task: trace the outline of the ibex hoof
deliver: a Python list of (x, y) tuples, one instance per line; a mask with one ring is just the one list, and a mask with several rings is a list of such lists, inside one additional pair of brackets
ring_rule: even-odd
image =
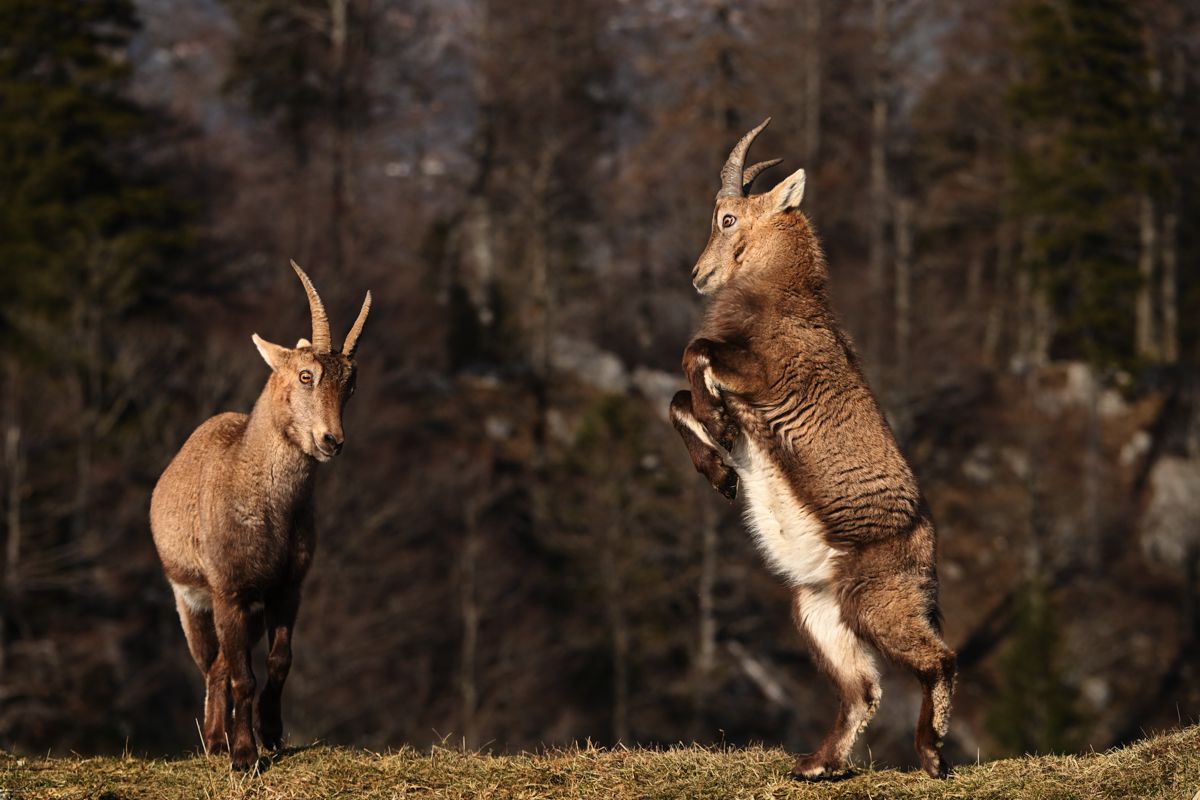
[(843, 763), (832, 763), (819, 753), (803, 757), (798, 757), (792, 770), (792, 774), (795, 779), (809, 781), (816, 781), (835, 780), (846, 777), (849, 773), (847, 766)]
[(731, 451), (736, 440), (740, 432), (734, 424), (725, 424), (720, 434), (717, 438), (718, 444), (727, 451)]
[(940, 779), (946, 778), (950, 771), (947, 763), (940, 753), (934, 750), (924, 750), (919, 753), (922, 768), (931, 778)]
[(243, 772), (248, 772), (257, 768), (258, 764), (258, 755), (256, 747), (253, 745), (246, 747), (238, 747), (234, 749), (231, 758), (231, 765), (233, 770)]
[(737, 499), (739, 484), (739, 478), (737, 473), (730, 469), (725, 478), (718, 483), (715, 487), (719, 493), (731, 502)]
[(281, 730), (264, 730), (260, 734), (260, 736), (263, 748), (268, 751), (277, 751), (281, 749), (283, 745), (283, 736)]

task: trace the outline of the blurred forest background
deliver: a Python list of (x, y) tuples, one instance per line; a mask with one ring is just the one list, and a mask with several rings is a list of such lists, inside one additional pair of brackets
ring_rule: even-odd
[[(754, 151), (808, 169), (807, 210), (828, 249), (836, 302), (938, 519), (945, 628), (962, 666), (950, 748), (957, 758), (1108, 746), (1200, 717), (1200, 270), (1200, 208), (1200, 8), (1182, 0), (273, 0), (0, 0), (0, 747), (19, 751), (176, 753), (195, 748), (202, 693), (147, 531), (148, 496), (158, 474), (197, 423), (220, 410), (248, 410), (267, 377), (249, 334), (285, 343), (309, 335), (307, 307), (287, 258), (309, 269), (341, 333), (369, 287), (377, 299), (361, 345), (359, 393), (347, 411), (347, 452), (318, 477), (320, 552), (306, 592), (285, 711), (292, 738), (379, 747), (442, 741), (506, 751), (574, 741), (780, 743), (799, 751), (814, 746), (835, 706), (789, 622), (786, 589), (763, 567), (736, 513), (695, 472), (664, 415), (700, 305), (688, 274), (706, 239), (719, 168), (735, 139), (768, 114), (775, 120)], [(887, 672), (884, 705), (859, 754), (906, 766), (918, 692), (905, 674)]]

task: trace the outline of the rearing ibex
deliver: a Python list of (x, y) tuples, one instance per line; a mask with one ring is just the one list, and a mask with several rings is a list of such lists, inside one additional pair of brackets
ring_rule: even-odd
[[(229, 691), (233, 696), (233, 730), (230, 743), (233, 768), (249, 769), (258, 762), (253, 720), (265, 747), (275, 750), (282, 742), (281, 693), (292, 661), (291, 642), (304, 578), (314, 553), (313, 470), (315, 462), (329, 460), (343, 449), (342, 411), (355, 389), (355, 349), (371, 305), (369, 291), (340, 353), (332, 348), (329, 323), (322, 302), (307, 275), (292, 261), (308, 296), (312, 320), (312, 342), (301, 339), (294, 350), (268, 342), (255, 335), (251, 338), (272, 372), (250, 415), (228, 412), (211, 418), (196, 429), (160, 477), (151, 500), (150, 520), (155, 544), (172, 588), (189, 649), (206, 682), (203, 740), (209, 753), (225, 749)], [(255, 681), (250, 652), (265, 629), (268, 634), (267, 682), (254, 708)]]
[(798, 208), (804, 190), (805, 174), (799, 169), (768, 193), (748, 196), (752, 179), (779, 160), (755, 164), (742, 172), (746, 153), (769, 119), (738, 141), (722, 170), (709, 241), (692, 274), (695, 288), (710, 297), (699, 331), (684, 353), (683, 368), (692, 390), (676, 394), (670, 412), (697, 469), (729, 499), (744, 493), (745, 518), (769, 564), (793, 586), (793, 616), (819, 667), (834, 681), (841, 701), (836, 722), (814, 754), (796, 759), (794, 774), (809, 779), (846, 769), (851, 747), (876, 710), (881, 697), (877, 669), (868, 644), (918, 677), (924, 693), (915, 739), (920, 765), (935, 778), (947, 773), (940, 749), (946, 734), (956, 668), (954, 655), (940, 636), (934, 526), (915, 479), (863, 376), (857, 356), (830, 309), (824, 258), (813, 230)]

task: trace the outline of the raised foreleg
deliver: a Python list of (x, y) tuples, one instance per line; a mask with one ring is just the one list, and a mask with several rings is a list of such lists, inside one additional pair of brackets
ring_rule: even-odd
[(692, 393), (684, 389), (675, 395), (670, 406), (670, 415), (673, 424), (683, 440), (696, 469), (708, 479), (713, 488), (731, 501), (737, 497), (738, 483), (737, 473), (726, 463), (724, 453), (713, 440), (708, 431), (692, 412)]
[(691, 408), (694, 416), (706, 429), (713, 441), (728, 451), (739, 432), (722, 399), (727, 392), (749, 400), (764, 387), (765, 373), (762, 361), (749, 350), (730, 343), (700, 338), (692, 341), (684, 351), (682, 367), (692, 391)]

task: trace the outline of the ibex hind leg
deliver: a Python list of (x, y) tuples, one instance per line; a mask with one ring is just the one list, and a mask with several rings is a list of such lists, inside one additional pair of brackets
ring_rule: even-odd
[(176, 606), (191, 655), (205, 680), (205, 696), (204, 719), (202, 730), (203, 744), (208, 753), (221, 753), (227, 749), (226, 729), (229, 712), (229, 693), (228, 674), (223, 661), (219, 656), (219, 647), (211, 610), (196, 603), (196, 592), (175, 585)]
[(793, 613), (798, 628), (808, 641), (817, 667), (833, 681), (839, 696), (839, 708), (835, 723), (815, 752), (810, 755), (798, 757), (793, 770), (795, 777), (811, 780), (833, 776), (846, 771), (851, 750), (860, 733), (865, 729), (878, 707), (882, 695), (875, 661), (866, 644), (845, 622), (835, 595), (828, 588), (798, 587), (793, 595)]
[(921, 684), (923, 696), (914, 739), (915, 747), (922, 769), (933, 778), (946, 777), (948, 766), (941, 753), (948, 727), (956, 674), (956, 655), (944, 642), (935, 614), (936, 602), (930, 580), (904, 577), (864, 591), (860, 596), (858, 620), (864, 633), (885, 657), (912, 672)]

